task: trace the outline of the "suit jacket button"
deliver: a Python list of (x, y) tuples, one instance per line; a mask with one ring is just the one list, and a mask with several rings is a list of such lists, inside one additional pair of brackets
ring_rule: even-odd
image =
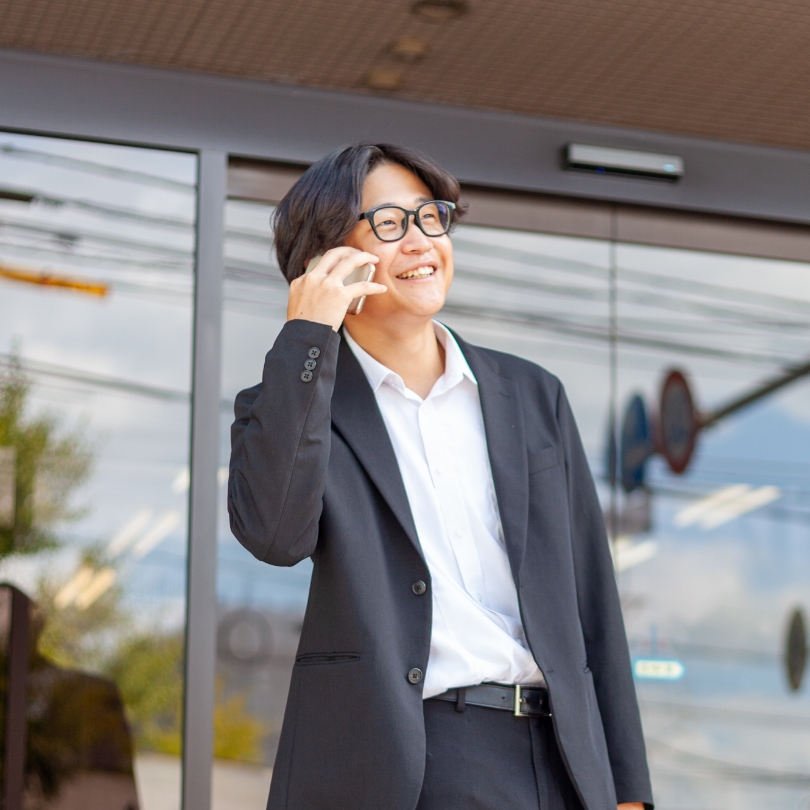
[(317, 365), (317, 364), (316, 360), (312, 359), (308, 359), (304, 364), (305, 369), (311, 371), (315, 369)]
[(415, 684), (419, 683), (422, 680), (423, 676), (421, 669), (417, 668), (413, 668), (408, 672), (407, 677), (410, 683)]
[(418, 580), (412, 584), (412, 589), (413, 593), (420, 596), (424, 594), (427, 590), (427, 586), (425, 582), (421, 580)]
[(308, 356), (312, 359), (317, 359), (320, 355), (320, 349), (317, 347), (311, 347), (308, 352)]
[(301, 372), (300, 377), (301, 380), (306, 383), (310, 382), (313, 378), (312, 372), (308, 370), (304, 370), (306, 371)]

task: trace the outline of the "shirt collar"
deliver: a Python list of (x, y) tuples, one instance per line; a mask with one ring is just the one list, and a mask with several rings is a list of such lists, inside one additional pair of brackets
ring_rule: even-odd
[[(453, 335), (444, 325), (434, 320), (433, 325), (437, 339), (445, 349), (445, 372), (436, 383), (429, 396), (436, 396), (452, 388), (466, 378), (476, 386), (477, 381)], [(403, 392), (407, 390), (401, 377), (368, 354), (351, 336), (344, 328), (342, 334), (360, 365), (372, 389), (376, 393), (382, 384), (386, 383)]]

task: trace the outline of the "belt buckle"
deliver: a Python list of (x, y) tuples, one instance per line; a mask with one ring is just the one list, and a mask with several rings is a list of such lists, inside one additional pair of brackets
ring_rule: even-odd
[[(532, 708), (529, 704), (528, 700), (523, 696), (523, 691), (521, 686), (516, 684), (514, 687), (515, 691), (513, 714), (518, 717), (529, 717), (536, 716), (550, 718), (552, 715), (550, 711), (546, 712), (542, 711), (542, 697), (540, 710), (532, 715)], [(525, 711), (522, 709), (525, 705)]]
[(522, 711), (522, 705), (524, 701), (522, 694), (522, 690), (520, 685), (516, 684), (514, 688), (515, 693), (514, 698), (513, 715), (519, 717), (529, 716)]

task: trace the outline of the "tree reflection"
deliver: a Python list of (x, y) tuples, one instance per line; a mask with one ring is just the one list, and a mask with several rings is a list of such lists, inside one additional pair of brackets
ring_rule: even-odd
[(4, 480), (9, 504), (0, 520), (0, 558), (13, 554), (30, 554), (58, 545), (54, 528), (57, 524), (76, 519), (83, 514), (70, 504), (71, 496), (91, 475), (93, 459), (92, 449), (81, 429), (70, 432), (64, 430), (58, 416), (48, 413), (32, 416), (27, 412), (31, 385), (16, 359), (12, 359), (11, 366), (0, 375), (0, 447), (13, 450), (6, 458), (9, 469)]

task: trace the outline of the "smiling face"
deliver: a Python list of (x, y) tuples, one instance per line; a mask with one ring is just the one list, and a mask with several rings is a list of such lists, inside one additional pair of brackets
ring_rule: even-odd
[[(416, 225), (412, 216), (407, 232), (401, 240), (394, 242), (383, 242), (377, 238), (367, 220), (360, 221), (346, 240), (345, 244), (377, 255), (380, 260), (376, 267), (374, 281), (385, 285), (388, 289), (386, 293), (368, 297), (360, 315), (350, 317), (351, 321), (362, 321), (366, 324), (430, 320), (442, 308), (453, 277), (453, 251), (450, 236), (428, 237)], [(377, 166), (369, 173), (363, 187), (362, 210), (366, 211), (385, 204), (396, 205), (411, 210), (434, 197), (429, 189), (415, 174), (398, 164), (383, 163)]]

